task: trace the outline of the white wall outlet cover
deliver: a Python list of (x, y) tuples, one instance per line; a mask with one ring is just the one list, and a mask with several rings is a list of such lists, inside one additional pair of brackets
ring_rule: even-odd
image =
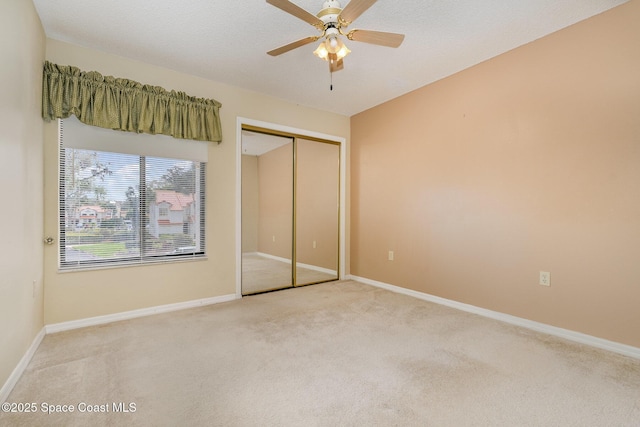
[(550, 286), (550, 272), (540, 271), (539, 280), (539, 284), (545, 286)]

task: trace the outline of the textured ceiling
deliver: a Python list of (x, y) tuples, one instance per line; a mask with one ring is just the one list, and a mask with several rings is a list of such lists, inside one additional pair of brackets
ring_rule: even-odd
[[(350, 116), (616, 6), (627, 0), (379, 0), (349, 27), (407, 34), (404, 43), (397, 49), (346, 41), (352, 52), (344, 61), (345, 69), (333, 74), (333, 91), (329, 91), (330, 77), (327, 63), (314, 56), (315, 43), (276, 57), (267, 56), (267, 51), (307, 36), (318, 34), (314, 27), (260, 0), (226, 1), (216, 0), (33, 0), (48, 37), (149, 63), (281, 98), (299, 104)], [(294, 0), (295, 4), (314, 14), (321, 10), (322, 0)]]

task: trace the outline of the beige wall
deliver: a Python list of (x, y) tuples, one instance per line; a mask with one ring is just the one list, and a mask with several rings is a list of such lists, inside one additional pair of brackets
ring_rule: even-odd
[[(635, 0), (353, 117), (351, 149), (351, 270), (352, 274), (623, 343), (640, 347), (640, 24), (640, 2)], [(538, 286), (539, 270), (551, 271), (551, 287)], [(387, 261), (388, 250), (395, 250), (395, 261)]]
[(43, 242), (43, 208), (42, 204), (43, 188), (43, 172), (42, 123), (40, 111), (42, 65), (45, 53), (45, 37), (38, 17), (31, 1), (17, 0), (3, 0), (0, 4), (0, 56), (2, 60), (0, 67), (0, 143), (0, 182), (2, 186), (3, 207), (0, 211), (1, 234), (3, 244), (0, 248), (0, 340), (0, 387), (4, 384), (43, 326)]
[[(54, 63), (77, 66), (84, 70), (95, 70), (105, 75), (112, 75), (181, 91), (199, 97), (214, 98), (222, 103), (221, 116), (224, 141), (219, 145), (210, 144), (207, 177), (207, 261), (202, 261), (65, 273), (59, 273), (57, 269), (57, 251), (55, 247), (47, 247), (45, 251), (45, 323), (53, 323), (172, 303), (235, 293), (236, 209), (236, 165), (236, 131), (237, 117), (241, 117), (345, 137), (349, 136), (350, 122), (348, 117), (307, 108), (255, 93), (193, 76), (49, 39), (47, 43), (46, 58)], [(56, 124), (46, 124), (45, 129), (45, 232), (57, 236), (57, 159)]]

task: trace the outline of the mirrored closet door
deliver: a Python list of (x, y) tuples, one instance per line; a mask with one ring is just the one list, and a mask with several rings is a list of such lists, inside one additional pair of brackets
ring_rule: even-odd
[(296, 256), (295, 285), (302, 285), (338, 279), (339, 227), (339, 169), (340, 147), (336, 144), (324, 143), (296, 138), (295, 225), (295, 250)]
[(242, 129), (242, 276), (241, 280), (242, 294), (246, 295), (329, 281), (338, 280), (339, 262), (339, 210), (340, 144), (329, 141), (307, 139), (296, 135), (283, 134), (256, 128)]

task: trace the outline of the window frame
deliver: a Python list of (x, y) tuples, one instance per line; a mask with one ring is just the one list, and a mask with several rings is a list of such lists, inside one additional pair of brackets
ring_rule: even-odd
[[(62, 272), (79, 271), (95, 269), (114, 268), (177, 262), (203, 260), (207, 259), (206, 229), (206, 177), (207, 161), (189, 160), (196, 165), (196, 190), (193, 197), (198, 199), (199, 234), (196, 238), (200, 246), (199, 250), (192, 252), (176, 250), (166, 254), (145, 254), (146, 248), (143, 221), (139, 222), (137, 229), (133, 229), (136, 235), (140, 252), (138, 256), (119, 258), (66, 261), (66, 237), (67, 229), (65, 181), (66, 159), (65, 150), (69, 149), (102, 152), (106, 152), (131, 156), (132, 154), (112, 151), (105, 147), (101, 150), (92, 148), (88, 149), (83, 148), (65, 147), (64, 142), (63, 119), (58, 119), (59, 128), (58, 149), (58, 215), (59, 236), (58, 255), (58, 269)], [(141, 213), (141, 217), (149, 215), (149, 204), (145, 195), (147, 182), (145, 163), (147, 158), (165, 158), (171, 160), (182, 161), (186, 159), (163, 157), (155, 155), (133, 154), (137, 156), (140, 165), (139, 172), (138, 208)], [(95, 221), (100, 216), (96, 212)], [(73, 222), (77, 221), (74, 216)], [(110, 131), (116, 133), (120, 131)]]

